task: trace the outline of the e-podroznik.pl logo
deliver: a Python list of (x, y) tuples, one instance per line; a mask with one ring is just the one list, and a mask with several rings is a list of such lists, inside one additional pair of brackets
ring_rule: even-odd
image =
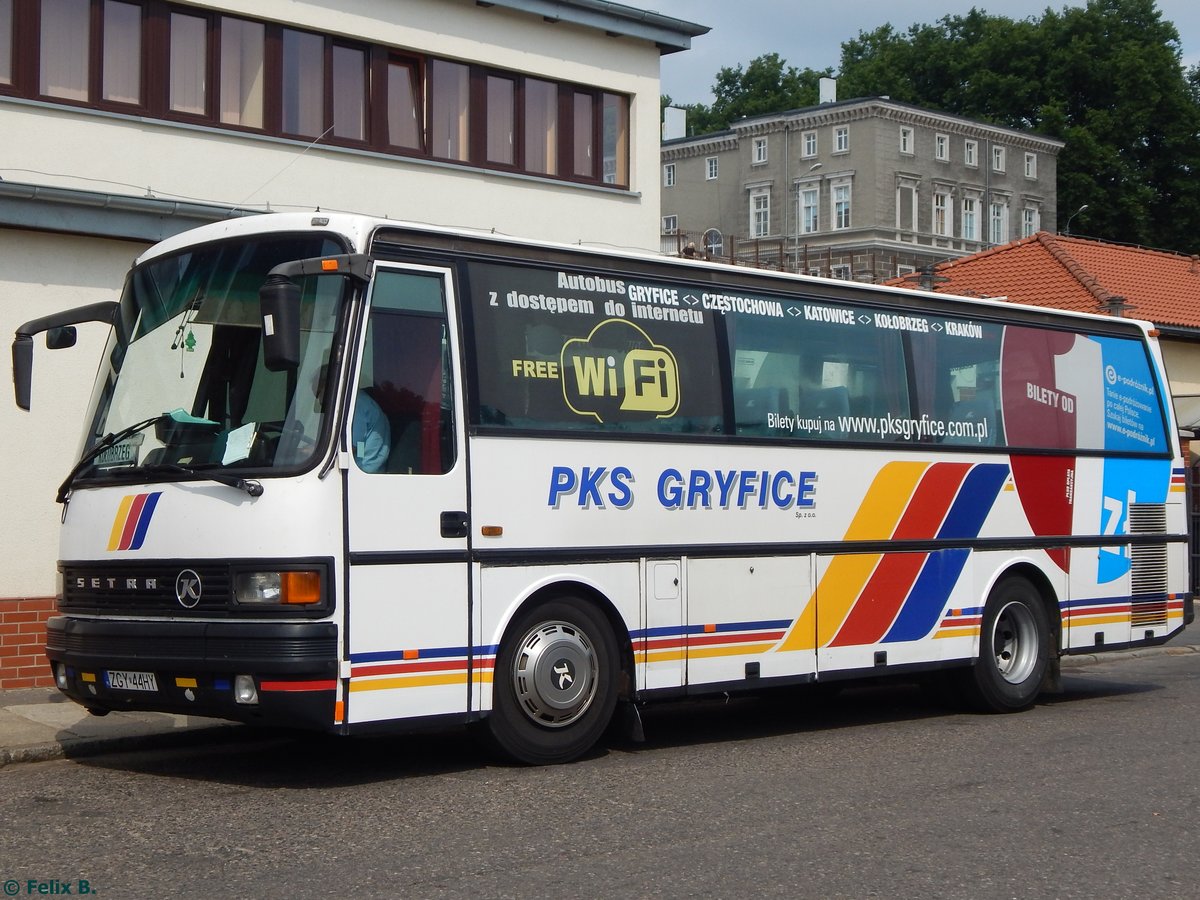
[(10, 897), (21, 896), (83, 896), (97, 894), (96, 890), (88, 880), (80, 879), (64, 881), (56, 879), (8, 879), (3, 882), (2, 888), (4, 896)]

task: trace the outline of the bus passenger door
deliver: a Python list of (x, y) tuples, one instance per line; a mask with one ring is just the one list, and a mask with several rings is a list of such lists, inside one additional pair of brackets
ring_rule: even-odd
[(367, 298), (369, 309), (361, 339), (361, 354), (351, 372), (350, 410), (346, 420), (346, 513), (349, 572), (347, 654), (351, 668), (344, 721), (349, 723), (466, 712), (469, 703), (468, 540), (461, 377), (452, 284), (447, 270), (377, 264)]

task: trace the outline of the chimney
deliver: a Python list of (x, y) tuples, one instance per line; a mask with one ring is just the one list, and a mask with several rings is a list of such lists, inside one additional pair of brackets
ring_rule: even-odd
[(833, 78), (823, 77), (819, 79), (819, 103), (823, 104), (836, 102), (837, 98), (837, 80)]

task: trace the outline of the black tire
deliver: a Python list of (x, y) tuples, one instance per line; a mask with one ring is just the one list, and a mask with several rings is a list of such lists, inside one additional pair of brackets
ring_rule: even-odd
[(592, 748), (610, 724), (617, 699), (619, 668), (616, 640), (607, 618), (593, 606), (574, 599), (560, 598), (544, 602), (518, 615), (508, 628), (496, 660), (493, 684), (493, 709), (487, 720), (491, 739), (503, 753), (517, 761), (537, 765), (564, 763), (577, 758)]
[(964, 672), (963, 685), (968, 700), (979, 709), (990, 712), (1017, 712), (1028, 708), (1034, 704), (1042, 688), (1054, 650), (1046, 606), (1037, 588), (1023, 577), (1011, 577), (1002, 581), (994, 588), (985, 605), (982, 623), (979, 658), (973, 666)]

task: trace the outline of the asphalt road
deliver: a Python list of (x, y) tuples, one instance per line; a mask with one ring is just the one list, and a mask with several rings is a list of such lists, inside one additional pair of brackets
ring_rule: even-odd
[(9, 766), (0, 771), (0, 889), (8, 896), (91, 895), (104, 898), (231, 897), (879, 897), (1080, 898), (1193, 896), (1200, 876), (1197, 841), (1200, 653), (1108, 661), (1068, 672), (1065, 692), (1020, 715), (990, 716), (946, 710), (909, 686), (855, 688), (831, 704), (805, 695), (682, 703), (645, 712), (646, 744), (614, 744), (573, 765), (544, 769), (496, 765), (461, 732), (401, 738), (339, 739), (246, 731), (244, 739), (188, 748)]

